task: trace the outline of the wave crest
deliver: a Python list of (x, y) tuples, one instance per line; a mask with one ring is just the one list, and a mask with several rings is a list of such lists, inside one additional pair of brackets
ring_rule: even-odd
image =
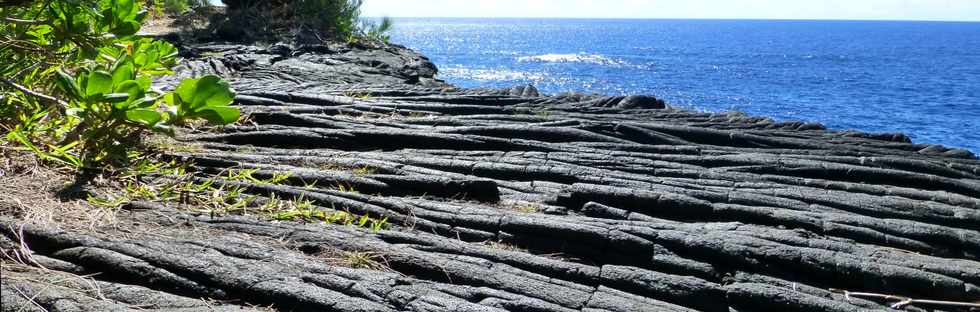
[(498, 69), (471, 69), (459, 67), (449, 67), (444, 69), (440, 70), (440, 76), (447, 78), (460, 78), (484, 81), (505, 81), (518, 80), (537, 81), (541, 80), (545, 77), (539, 73)]
[(589, 63), (601, 65), (624, 65), (625, 62), (613, 59), (597, 54), (591, 54), (580, 53), (576, 54), (546, 54), (540, 55), (519, 57), (518, 62), (532, 62), (555, 63)]

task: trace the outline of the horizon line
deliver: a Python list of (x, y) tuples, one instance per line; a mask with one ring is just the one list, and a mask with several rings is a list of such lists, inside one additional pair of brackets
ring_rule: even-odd
[(781, 18), (753, 17), (748, 18), (742, 17), (726, 18), (718, 17), (572, 17), (550, 16), (497, 16), (491, 17), (469, 16), (383, 16), (362, 16), (366, 18), (381, 18), (385, 17), (394, 18), (422, 18), (445, 19), (555, 19), (608, 20), (703, 20), (736, 21), (840, 21), (863, 22), (939, 22), (962, 23), (980, 23), (980, 19), (970, 20), (928, 19), (890, 19), (884, 18), (880, 19), (870, 18)]

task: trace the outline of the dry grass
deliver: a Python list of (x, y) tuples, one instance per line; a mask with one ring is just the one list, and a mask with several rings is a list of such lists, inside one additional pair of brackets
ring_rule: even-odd
[(311, 257), (326, 262), (328, 265), (356, 269), (361, 269), (401, 274), (391, 268), (384, 254), (378, 252), (360, 251), (349, 251), (328, 247), (312, 252), (303, 252)]
[(517, 202), (509, 206), (505, 205), (505, 207), (517, 212), (528, 214), (538, 213), (543, 209), (539, 204), (528, 202)]
[[(38, 301), (49, 301), (53, 298), (66, 301), (87, 301), (91, 299), (91, 304), (100, 302), (106, 304), (103, 308), (127, 306), (135, 310), (153, 307), (155, 303), (149, 302), (145, 305), (137, 306), (126, 303), (126, 299), (119, 300), (118, 294), (105, 294), (96, 278), (98, 274), (78, 275), (66, 272), (51, 270), (29, 265), (0, 260), (0, 275), (3, 279), (4, 283), (14, 290), (15, 295), (20, 297), (25, 301), (27, 306), (15, 307), (14, 311), (48, 311)], [(217, 308), (229, 304), (241, 305), (241, 311), (279, 311), (272, 306), (264, 306), (241, 302), (237, 300), (218, 300), (207, 298), (200, 298), (203, 305), (209, 310), (213, 311)]]
[[(39, 308), (42, 312), (47, 310), (34, 299), (44, 297), (48, 294), (53, 295), (66, 291), (81, 296), (110, 303), (114, 302), (104, 297), (100, 289), (91, 276), (82, 276), (60, 271), (48, 270), (43, 268), (5, 261), (0, 261), (0, 268), (5, 284), (9, 284), (23, 299), (32, 304), (34, 308)], [(26, 285), (28, 290), (22, 290), (16, 285)], [(25, 310), (34, 310), (27, 307), (20, 307)]]
[(190, 33), (199, 32), (208, 28), (209, 20), (212, 15), (224, 12), (224, 8), (219, 6), (210, 6), (197, 9), (177, 17), (171, 16), (167, 14), (153, 14), (148, 20), (144, 22), (140, 30), (140, 34), (145, 35), (162, 35), (174, 33)]
[(4, 275), (4, 279), (16, 281), (23, 281), (54, 286), (76, 290), (97, 297), (101, 297), (101, 292), (90, 275), (78, 275), (62, 271), (50, 270), (44, 268), (7, 261), (0, 261)]
[(169, 153), (199, 153), (205, 150), (204, 149), (203, 145), (199, 143), (178, 141), (171, 137), (163, 135), (153, 135), (148, 137), (144, 140), (144, 144), (150, 148)]
[(0, 211), (3, 215), (12, 216), (31, 224), (76, 228), (92, 228), (111, 224), (115, 222), (115, 209), (108, 207), (97, 207), (84, 200), (83, 191), (79, 188), (72, 186), (75, 179), (65, 170), (61, 171), (42, 164), (33, 155), (3, 148), (0, 152), (0, 191)]
[(377, 168), (370, 167), (366, 166), (362, 166), (352, 170), (353, 174), (358, 176), (371, 175), (376, 173), (377, 172)]
[(175, 19), (171, 17), (167, 16), (156, 16), (145, 21), (140, 29), (140, 34), (153, 35), (159, 35), (176, 32), (179, 30), (174, 26)]
[(373, 252), (344, 251), (340, 253), (339, 258), (334, 258), (334, 264), (346, 267), (358, 269), (365, 269), (369, 270), (390, 272), (392, 271), (388, 265), (381, 262), (387, 262), (381, 254)]
[(491, 241), (486, 241), (482, 243), (485, 246), (494, 249), (516, 252), (528, 253), (528, 250), (515, 245), (503, 242)]

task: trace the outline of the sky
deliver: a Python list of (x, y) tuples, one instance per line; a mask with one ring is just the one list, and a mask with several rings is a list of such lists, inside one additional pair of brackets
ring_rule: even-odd
[(365, 0), (362, 10), (363, 16), (420, 17), (552, 17), (595, 18), (720, 18), (743, 19), (834, 19), (980, 21), (980, 0)]

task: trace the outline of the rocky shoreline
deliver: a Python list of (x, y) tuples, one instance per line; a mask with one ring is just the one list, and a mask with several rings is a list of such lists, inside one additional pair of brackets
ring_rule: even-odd
[[(228, 78), (239, 93), (236, 100), (251, 122), (222, 129), (188, 129), (180, 135), (181, 143), (195, 148), (172, 153), (172, 157), (192, 161), (200, 178), (234, 168), (254, 168), (256, 178), (291, 173), (282, 184), (268, 184), (216, 179), (215, 183), (242, 188), (260, 198), (305, 198), (317, 209), (338, 209), (389, 220), (390, 228), (378, 231), (343, 225), (264, 220), (252, 217), (190, 212), (178, 203), (134, 202), (125, 206), (115, 226), (86, 231), (31, 225), (6, 215), (0, 217), (0, 248), (13, 251), (29, 245), (33, 263), (48, 268), (47, 274), (91, 275), (93, 281), (57, 287), (25, 270), (4, 268), (2, 310), (95, 311), (117, 310), (446, 311), (878, 311), (905, 299), (917, 299), (897, 306), (911, 311), (971, 311), (980, 299), (980, 160), (967, 151), (911, 142), (905, 135), (830, 131), (818, 124), (779, 121), (733, 113), (707, 113), (679, 110), (648, 96), (541, 95), (532, 87), (462, 90), (436, 79), (437, 68), (425, 57), (399, 46), (377, 47), (336, 44), (298, 47), (280, 44), (267, 47), (232, 45), (200, 45), (182, 48), (189, 60), (178, 68), (175, 77), (216, 73)], [(334, 259), (342, 253), (367, 255), (375, 265), (353, 267)]]

